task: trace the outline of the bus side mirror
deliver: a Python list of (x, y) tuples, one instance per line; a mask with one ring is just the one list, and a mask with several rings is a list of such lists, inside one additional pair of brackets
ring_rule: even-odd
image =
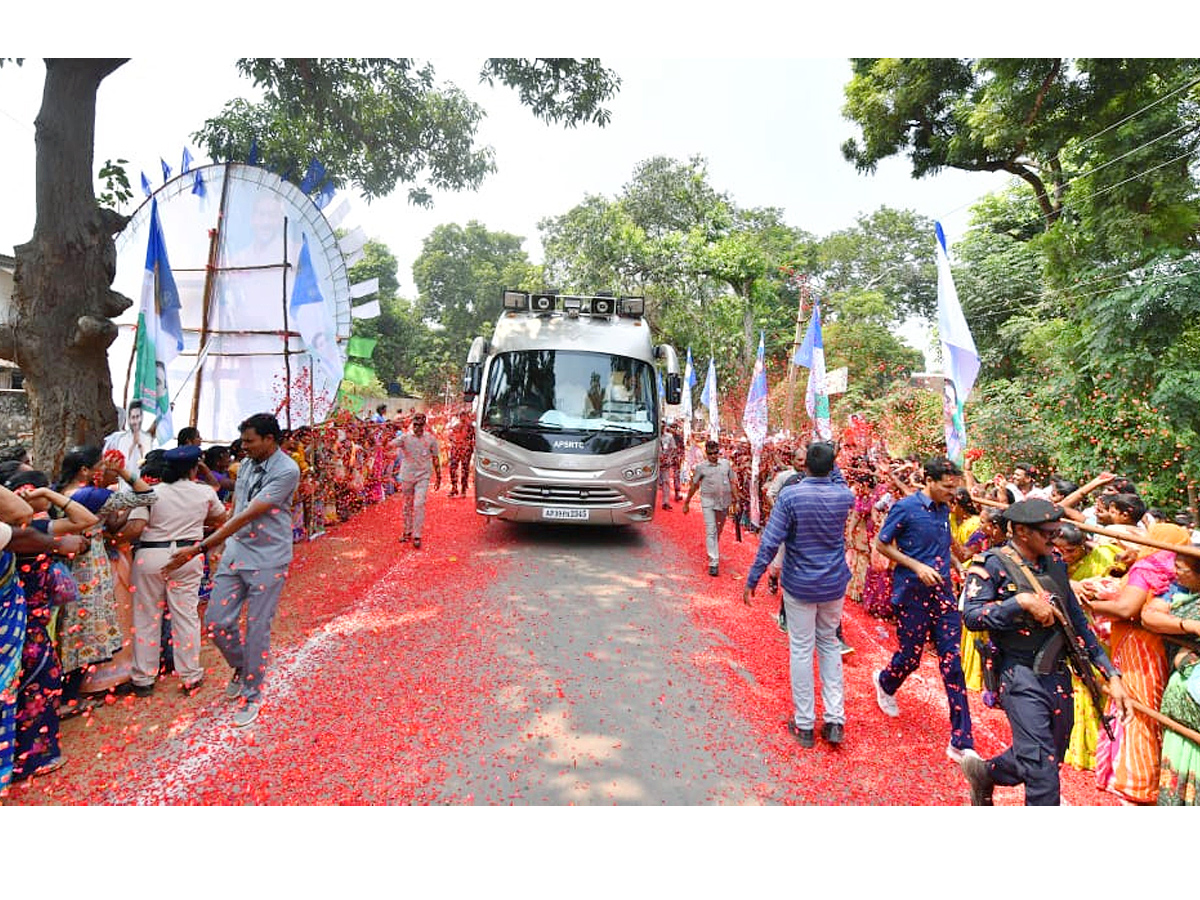
[(668, 373), (666, 377), (665, 392), (665, 397), (668, 404), (675, 405), (681, 403), (682, 391), (682, 376), (678, 373)]
[(478, 363), (467, 363), (463, 372), (462, 389), (465, 400), (472, 400), (480, 393), (482, 378), (482, 364)]

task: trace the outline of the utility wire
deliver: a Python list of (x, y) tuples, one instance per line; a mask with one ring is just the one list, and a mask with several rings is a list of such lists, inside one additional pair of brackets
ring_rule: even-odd
[[(1085, 139), (1079, 142), (1073, 149), (1079, 149), (1102, 135), (1139, 116), (1160, 103), (1193, 86), (1200, 83), (1200, 76), (1186, 82), (1163, 96), (1158, 98), (1127, 116)], [(969, 200), (938, 217), (936, 221), (941, 221), (950, 215), (971, 205), (977, 200)], [(1155, 141), (1150, 141), (1129, 152), (1133, 152)], [(1091, 174), (1099, 168), (1083, 174)], [(1118, 160), (1111, 160), (1107, 165)], [(1082, 174), (1074, 178), (1084, 177)], [(1162, 136), (1153, 140), (1159, 140)]]

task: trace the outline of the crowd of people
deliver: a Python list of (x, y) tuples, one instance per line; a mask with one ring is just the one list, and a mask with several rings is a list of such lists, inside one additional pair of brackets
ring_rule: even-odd
[[(973, 803), (990, 804), (993, 785), (1025, 785), (1027, 804), (1058, 803), (1061, 764), (1095, 772), (1096, 786), (1131, 804), (1196, 805), (1200, 768), (1200, 538), (1193, 511), (1152, 509), (1138, 496), (1135, 479), (1106, 472), (1078, 481), (1059, 471), (1043, 475), (1023, 461), (983, 482), (974, 475), (978, 453), (969, 453), (961, 468), (946, 458), (894, 458), (868, 424), (855, 418), (836, 444), (779, 441), (764, 447), (759, 474), (762, 538), (743, 593), (747, 603), (764, 574), (771, 594), (783, 589), (780, 627), (789, 633), (795, 714), (788, 727), (803, 747), (814, 746), (813, 648), (821, 671), (826, 739), (840, 744), (846, 727), (842, 698), (838, 626), (844, 602), (858, 603), (870, 614), (893, 623), (897, 648), (888, 665), (871, 674), (880, 712), (898, 717), (901, 687), (929, 646), (938, 660), (949, 712), (948, 758), (962, 767)], [(699, 474), (725, 473), (730, 486), (713, 502), (726, 505), (729, 516), (746, 515), (751, 487), (748, 441), (710, 441), (702, 434), (695, 443), (708, 453)], [(1013, 748), (987, 761), (975, 752), (967, 693), (979, 693), (984, 704), (1003, 708), (1013, 727)], [(1057, 621), (1068, 620), (1102, 685), (1100, 716), (1079, 674), (1070, 673)], [(719, 561), (719, 517), (706, 515), (710, 573)], [(690, 446), (682, 464), (684, 483), (696, 466)]]
[[(842, 612), (848, 602), (894, 625), (896, 649), (887, 665), (871, 674), (880, 713), (898, 717), (905, 681), (931, 647), (945, 687), (949, 716), (946, 756), (962, 768), (973, 803), (990, 804), (993, 785), (1025, 785), (1027, 804), (1057, 803), (1062, 763), (1094, 772), (1097, 786), (1132, 804), (1196, 805), (1200, 768), (1200, 547), (1192, 512), (1147, 508), (1133, 478), (1105, 472), (1078, 481), (1019, 461), (993, 478), (977, 480), (973, 452), (960, 467), (946, 458), (893, 457), (870, 425), (855, 418), (837, 442), (772, 440), (762, 449), (756, 474), (748, 441), (684, 435), (678, 423), (668, 423), (661, 446), (659, 485), (664, 510), (702, 500), (709, 575), (718, 575), (723, 527), (728, 519), (762, 537), (742, 595), (748, 603), (762, 578), (780, 599), (779, 626), (788, 633), (794, 714), (787, 727), (803, 748), (816, 745), (813, 662), (820, 666), (824, 741), (840, 745), (848, 728), (842, 688)], [(71, 448), (54, 474), (38, 469), (20, 445), (0, 450), (0, 788), (63, 766), (58, 723), (96, 708), (108, 692), (147, 696), (172, 672), (184, 694), (193, 695), (205, 678), (198, 651), (207, 634), (228, 664), (235, 725), (249, 724), (258, 715), (274, 614), (295, 544), (398, 492), (402, 496), (402, 543), (421, 549), (426, 492), (448, 475), (451, 498), (468, 491), (474, 435), (469, 409), (389, 417), (384, 406), (365, 419), (344, 412), (324, 424), (284, 431), (270, 414), (252, 415), (233, 444), (206, 447), (194, 427), (182, 429), (171, 449), (155, 449), (134, 403), (123, 428), (102, 445)], [(1013, 747), (983, 760), (974, 748), (968, 693), (1004, 710), (1012, 725)], [(1099, 710), (1059, 636), (1065, 620), (1105, 687)], [(238, 624), (248, 603), (248, 632)]]
[(196, 428), (181, 428), (171, 448), (155, 448), (154, 435), (141, 430), (141, 405), (133, 402), (125, 415), (125, 427), (97, 445), (70, 448), (55, 473), (36, 468), (25, 446), (0, 447), (0, 797), (10, 784), (58, 770), (68, 761), (60, 742), (60, 722), (101, 709), (108, 694), (149, 696), (172, 672), (183, 695), (193, 696), (206, 678), (199, 651), (207, 635), (230, 667), (225, 697), (234, 704), (233, 725), (243, 727), (258, 718), (275, 611), (296, 543), (314, 538), (367, 506), (398, 492), (403, 496), (404, 531), (398, 538), (420, 548), (425, 492), (434, 473), (436, 490), (447, 462), (453, 497), (467, 491), (474, 435), (467, 410), (388, 417), (382, 406), (367, 420), (343, 412), (321, 426), (284, 431), (273, 414), (257, 414), (244, 421), (233, 444), (205, 444)]

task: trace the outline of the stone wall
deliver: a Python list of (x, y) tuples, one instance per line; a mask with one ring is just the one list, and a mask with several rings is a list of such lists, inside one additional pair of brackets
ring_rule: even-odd
[(0, 444), (19, 442), (30, 444), (31, 422), (28, 395), (22, 390), (0, 390)]

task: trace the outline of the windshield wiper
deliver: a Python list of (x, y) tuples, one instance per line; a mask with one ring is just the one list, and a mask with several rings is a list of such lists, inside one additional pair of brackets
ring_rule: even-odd
[(609, 422), (600, 428), (594, 431), (586, 438), (581, 442), (585, 446), (596, 436), (607, 431), (615, 431), (621, 433), (628, 433), (642, 435), (646, 435), (649, 433), (639, 429), (624, 425)]

